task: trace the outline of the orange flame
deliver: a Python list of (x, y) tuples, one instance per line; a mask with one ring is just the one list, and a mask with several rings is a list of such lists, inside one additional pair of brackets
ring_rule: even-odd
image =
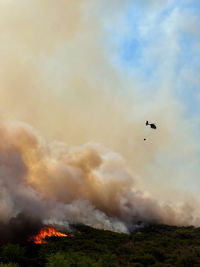
[(45, 227), (41, 229), (37, 235), (33, 236), (29, 239), (29, 241), (33, 241), (36, 244), (43, 244), (48, 242), (44, 240), (46, 239), (44, 238), (49, 237), (55, 236), (58, 237), (66, 237), (71, 236), (71, 237), (75, 236), (73, 234), (69, 234), (69, 235), (56, 231), (53, 226), (49, 227)]

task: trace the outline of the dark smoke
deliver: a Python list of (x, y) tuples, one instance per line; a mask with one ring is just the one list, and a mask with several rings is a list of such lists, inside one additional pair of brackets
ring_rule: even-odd
[(30, 237), (31, 236), (35, 235), (44, 225), (40, 219), (38, 218), (34, 218), (23, 213), (19, 213), (16, 217), (11, 218), (8, 223), (2, 222), (0, 224), (0, 243), (2, 244), (10, 241), (18, 243), (22, 243), (27, 242)]

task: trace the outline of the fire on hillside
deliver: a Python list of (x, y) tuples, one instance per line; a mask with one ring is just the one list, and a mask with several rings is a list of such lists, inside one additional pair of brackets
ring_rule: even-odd
[(29, 241), (31, 241), (35, 243), (36, 244), (44, 244), (48, 242), (45, 239), (48, 237), (74, 237), (74, 235), (72, 234), (65, 234), (55, 230), (56, 229), (52, 226), (48, 227), (45, 227), (41, 229), (40, 229), (39, 233), (29, 238)]

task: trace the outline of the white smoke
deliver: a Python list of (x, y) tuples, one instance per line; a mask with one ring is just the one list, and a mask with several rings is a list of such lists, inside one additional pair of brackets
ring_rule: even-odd
[(127, 232), (132, 229), (137, 222), (141, 221), (145, 223), (160, 223), (184, 225), (199, 225), (199, 218), (194, 216), (199, 205), (192, 203), (192, 209), (188, 204), (184, 206), (173, 205), (173, 207), (157, 201), (147, 194), (136, 189), (134, 185), (134, 175), (127, 165), (125, 161), (119, 154), (112, 151), (99, 144), (91, 142), (79, 147), (68, 148), (66, 144), (55, 142), (48, 144), (29, 126), (23, 124), (7, 125), (2, 122), (0, 129), (0, 135), (1, 139), (0, 148), (0, 222), (7, 222), (22, 213), (33, 216), (44, 222), (73, 223), (81, 223), (102, 229), (107, 229), (119, 232)]

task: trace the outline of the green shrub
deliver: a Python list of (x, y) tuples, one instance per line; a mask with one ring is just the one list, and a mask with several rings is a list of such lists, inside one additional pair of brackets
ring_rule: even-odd
[(143, 254), (145, 255), (137, 256), (133, 256), (130, 258), (131, 262), (136, 263), (140, 263), (144, 265), (145, 266), (150, 266), (155, 263), (156, 263), (156, 260), (152, 255), (148, 254)]
[(19, 265), (15, 263), (8, 263), (6, 264), (0, 263), (0, 267), (19, 267)]
[(118, 266), (117, 259), (115, 255), (113, 254), (103, 254), (105, 255), (100, 255), (99, 261), (98, 262), (99, 266), (106, 267), (114, 267)]
[(159, 248), (153, 248), (150, 253), (151, 254), (159, 261), (162, 262), (165, 260), (165, 254), (163, 250)]
[(194, 255), (188, 254), (190, 255), (184, 255), (180, 256), (177, 262), (178, 266), (189, 267), (200, 266), (200, 262), (198, 258)]
[(1, 258), (3, 262), (8, 262), (19, 263), (19, 264), (23, 262), (25, 259), (24, 254), (25, 256), (25, 249), (19, 245), (15, 244), (8, 244), (4, 246), (3, 247), (1, 253)]
[(144, 265), (140, 263), (135, 263), (134, 262), (133, 267), (143, 267)]
[(116, 256), (111, 254), (105, 254), (101, 255), (97, 258), (96, 259), (79, 253), (74, 252), (68, 253), (61, 252), (57, 252), (57, 253), (52, 254), (47, 257), (47, 262), (46, 266), (51, 267), (68, 267), (72, 266), (83, 267), (117, 267), (118, 265), (116, 260)]
[(57, 252), (57, 253), (49, 255), (47, 258), (48, 263), (47, 264), (48, 267), (60, 267), (71, 266), (68, 264), (70, 264), (69, 260), (66, 259), (64, 254), (60, 252)]
[(61, 252), (57, 252), (57, 253), (51, 255), (47, 257), (47, 265), (45, 266), (52, 267), (71, 267), (69, 266), (85, 267), (94, 266), (94, 261), (88, 257), (75, 252), (64, 254), (66, 253)]

